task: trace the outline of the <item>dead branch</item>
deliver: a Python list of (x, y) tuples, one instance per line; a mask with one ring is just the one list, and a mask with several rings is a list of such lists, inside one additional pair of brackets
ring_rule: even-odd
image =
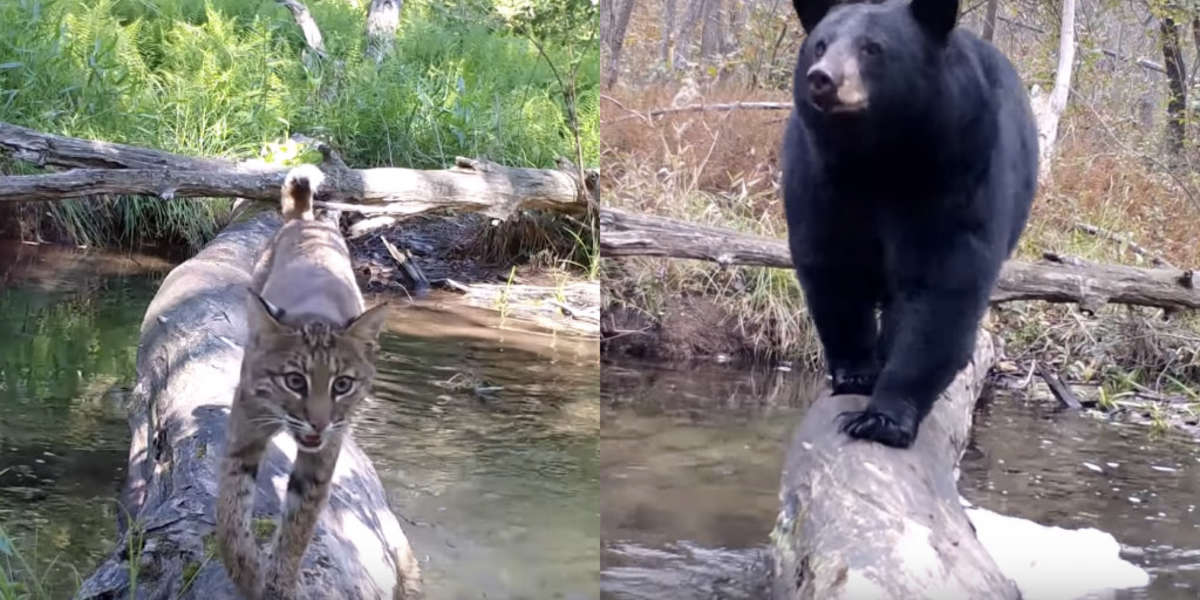
[[(1021, 300), (1039, 300), (1064, 303), (1077, 303), (1089, 309), (1108, 303), (1126, 304), (1171, 309), (1200, 309), (1200, 290), (1195, 286), (1194, 271), (1165, 268), (1152, 269), (1096, 263), (1062, 264), (1050, 261), (1034, 263), (1010, 259), (1004, 265), (991, 298), (993, 303)], [(669, 218), (630, 213), (616, 209), (602, 208), (600, 212), (600, 251), (607, 258), (630, 256), (658, 256), (712, 261), (724, 266), (735, 265), (792, 268), (789, 248), (783, 240), (742, 234), (727, 229), (696, 225)]]
[(751, 110), (791, 110), (794, 104), (790, 102), (741, 101), (732, 103), (696, 104), (678, 107), (654, 109), (645, 113), (638, 113), (627, 115), (608, 121), (601, 124), (612, 124), (635, 119), (641, 119), (654, 118), (670, 114), (695, 112), (716, 111)]
[(1037, 375), (1045, 382), (1054, 396), (1064, 407), (1075, 410), (1081, 409), (1083, 405), (1078, 397), (1062, 379), (1050, 371), (1044, 364), (1035, 362), (1035, 367)]
[(1135, 253), (1149, 260), (1157, 266), (1172, 268), (1176, 267), (1157, 254), (1134, 242), (1126, 236), (1118, 234), (1091, 224), (1081, 222), (1077, 222), (1073, 225), (1076, 230), (1123, 244)]

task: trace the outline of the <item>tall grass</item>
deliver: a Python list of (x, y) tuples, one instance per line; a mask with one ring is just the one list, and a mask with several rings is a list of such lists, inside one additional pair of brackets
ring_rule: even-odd
[[(314, 0), (307, 3), (324, 36), (329, 60), (302, 60), (304, 42), (289, 13), (272, 0), (12, 0), (0, 6), (0, 120), (65, 135), (136, 144), (191, 155), (253, 157), (263, 145), (297, 132), (327, 138), (354, 167), (397, 165), (424, 168), (444, 167), (457, 155), (479, 156), (514, 166), (551, 167), (556, 156), (576, 156), (563, 94), (550, 64), (582, 60), (585, 67), (578, 70), (576, 99), (585, 158), (597, 157), (596, 50), (550, 31), (539, 41), (549, 62), (529, 37), (538, 33), (518, 30), (491, 3), (412, 1), (405, 5), (394, 53), (379, 66), (364, 58), (364, 8), (357, 2)], [(50, 224), (71, 241), (93, 244), (131, 244), (148, 238), (178, 241), (194, 247), (212, 235), (228, 208), (227, 200), (160, 200), (141, 198), (66, 201), (48, 206)]]

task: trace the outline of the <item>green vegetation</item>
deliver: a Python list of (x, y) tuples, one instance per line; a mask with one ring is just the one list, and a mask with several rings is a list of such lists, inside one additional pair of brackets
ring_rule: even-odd
[[(286, 10), (272, 0), (13, 0), (0, 6), (0, 120), (54, 133), (147, 146), (184, 154), (243, 158), (256, 157), (265, 146), (299, 132), (328, 140), (352, 166), (445, 167), (458, 155), (483, 157), (512, 166), (552, 167), (556, 156), (577, 158), (570, 107), (575, 110), (585, 163), (596, 161), (598, 47), (582, 40), (594, 35), (594, 9), (588, 0), (406, 1), (393, 53), (379, 65), (364, 57), (364, 2), (313, 0), (307, 3), (323, 34), (328, 59), (307, 56), (300, 31)], [(68, 201), (48, 205), (50, 217), (42, 229), (79, 243), (129, 246), (143, 240), (165, 240), (198, 247), (216, 231), (229, 206), (228, 200), (161, 200), (133, 197)], [(0, 172), (17, 173), (19, 166), (0, 160)]]

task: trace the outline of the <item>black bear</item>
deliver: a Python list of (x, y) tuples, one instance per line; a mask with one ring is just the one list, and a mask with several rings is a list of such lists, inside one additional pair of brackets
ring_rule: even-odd
[(871, 397), (866, 410), (842, 413), (839, 426), (846, 435), (900, 448), (909, 447), (936, 399), (971, 357), (978, 327), (1003, 261), (1010, 255), (1024, 227), (1035, 191), (1038, 165), (1037, 134), (1026, 92), (1012, 64), (995, 48), (957, 25), (957, 0), (926, 0), (842, 3), (831, 0), (793, 0), (806, 33), (794, 74), (794, 104), (782, 146), (783, 192), (792, 260), (826, 356), (834, 394), (865, 394)]

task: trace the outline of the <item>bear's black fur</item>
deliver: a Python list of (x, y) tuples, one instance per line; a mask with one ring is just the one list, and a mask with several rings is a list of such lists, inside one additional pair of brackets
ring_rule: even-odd
[(978, 327), (1003, 261), (1010, 255), (1024, 227), (1035, 190), (1038, 164), (1037, 135), (1026, 92), (1012, 64), (994, 47), (956, 25), (958, 3), (954, 0), (922, 0), (840, 4), (831, 0), (793, 0), (807, 34), (795, 69), (794, 102), (782, 148), (783, 190), (792, 259), (825, 352), (835, 394), (870, 394), (867, 410), (843, 413), (840, 427), (849, 436), (903, 448), (911, 444), (936, 399), (971, 357)]

